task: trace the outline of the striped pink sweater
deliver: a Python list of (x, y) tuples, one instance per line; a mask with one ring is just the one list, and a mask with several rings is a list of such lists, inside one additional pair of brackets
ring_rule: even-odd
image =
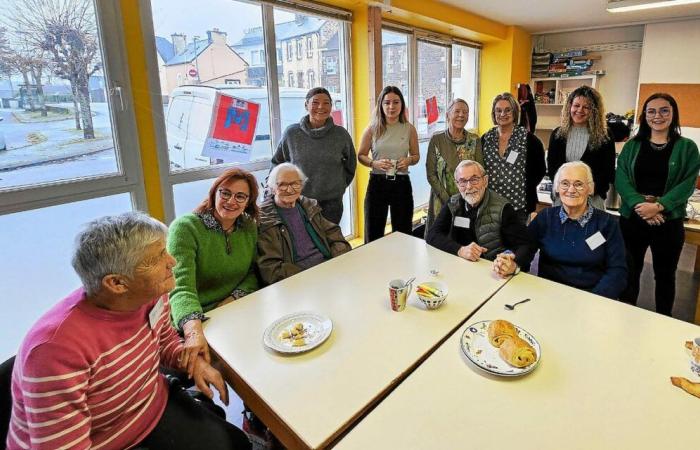
[(157, 299), (132, 312), (114, 312), (98, 308), (84, 301), (84, 291), (79, 289), (57, 304), (36, 323), (25, 338), (17, 355), (12, 378), (13, 409), (7, 441), (7, 449), (54, 449), (63, 448), (126, 449), (140, 442), (155, 426), (163, 413), (168, 397), (166, 381), (159, 371), (160, 364), (174, 368), (183, 344), (169, 322), (170, 309), (166, 295), (162, 297), (164, 308), (151, 329), (149, 314), (157, 303)]

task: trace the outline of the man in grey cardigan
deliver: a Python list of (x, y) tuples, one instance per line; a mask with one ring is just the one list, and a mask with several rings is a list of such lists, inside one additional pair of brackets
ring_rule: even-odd
[(354, 177), (357, 163), (356, 153), (351, 137), (345, 128), (335, 125), (330, 115), (332, 108), (332, 98), (325, 88), (313, 88), (307, 93), (305, 107), (309, 114), (304, 116), (298, 124), (293, 124), (286, 129), (271, 161), (273, 167), (284, 162), (290, 162), (300, 168), (308, 178), (302, 193), (306, 197), (316, 199), (321, 207), (323, 216), (332, 222), (338, 224), (343, 214), (342, 196)]

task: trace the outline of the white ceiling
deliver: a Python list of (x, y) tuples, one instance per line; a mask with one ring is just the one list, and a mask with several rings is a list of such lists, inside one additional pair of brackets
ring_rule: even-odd
[(700, 4), (660, 8), (649, 10), (614, 14), (606, 11), (607, 0), (443, 0), (439, 1), (507, 25), (517, 25), (532, 33), (537, 33), (609, 26), (646, 23), (681, 18), (700, 17)]

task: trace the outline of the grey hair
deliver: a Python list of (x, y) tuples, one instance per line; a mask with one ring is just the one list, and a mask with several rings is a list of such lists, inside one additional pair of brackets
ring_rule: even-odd
[(285, 162), (275, 166), (270, 172), (268, 178), (268, 187), (271, 189), (277, 189), (277, 177), (281, 172), (293, 170), (297, 172), (303, 184), (305, 184), (308, 178), (306, 176), (300, 168), (294, 164), (287, 162)]
[(504, 100), (509, 102), (512, 110), (514, 125), (518, 126), (519, 122), (520, 112), (520, 107), (518, 102), (512, 94), (508, 92), (503, 93), (498, 95), (494, 98), (492, 105), (491, 115), (494, 126), (498, 124), (496, 118), (495, 112), (496, 104), (500, 101)]
[(446, 111), (446, 116), (450, 116), (449, 115), (457, 104), (460, 103), (464, 104), (467, 108), (469, 111), (469, 106), (467, 102), (464, 99), (460, 98), (454, 98), (449, 104)]
[(554, 191), (558, 192), (559, 181), (563, 170), (569, 168), (581, 168), (585, 169), (587, 182), (591, 187), (591, 195), (593, 192), (593, 179), (592, 172), (589, 166), (585, 163), (581, 161), (572, 161), (563, 164), (557, 171), (554, 177), (553, 183)]
[(167, 227), (159, 221), (141, 212), (129, 212), (113, 216), (106, 216), (87, 223), (75, 238), (75, 248), (72, 260), (72, 265), (82, 282), (87, 295), (94, 295), (101, 289), (102, 281), (105, 276), (111, 274), (119, 274), (132, 277), (137, 266), (142, 262), (146, 248), (155, 242), (166, 239), (167, 233)]
[(481, 176), (485, 176), (486, 172), (484, 168), (479, 162), (472, 160), (462, 160), (457, 166), (454, 172), (454, 178), (457, 179), (458, 177), (458, 173), (461, 168), (466, 167), (475, 166), (480, 170)]

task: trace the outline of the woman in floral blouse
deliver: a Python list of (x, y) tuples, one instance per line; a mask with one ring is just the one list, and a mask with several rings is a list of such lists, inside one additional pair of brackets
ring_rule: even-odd
[(517, 126), (520, 111), (517, 100), (509, 93), (504, 93), (499, 95), (494, 99), (492, 109), (492, 120), (496, 126), (483, 135), (481, 140), (485, 166), (489, 179), (489, 188), (508, 199), (523, 223), (527, 222), (529, 213), (534, 212), (537, 204), (537, 187), (546, 172), (543, 144), (538, 138), (521, 126)]
[(466, 101), (460, 98), (456, 98), (449, 104), (446, 114), (448, 128), (443, 131), (434, 134), (429, 143), (426, 164), (427, 178), (431, 188), (425, 235), (427, 236), (428, 231), (445, 202), (452, 196), (459, 192), (453, 174), (458, 164), (464, 160), (473, 160), (484, 164), (480, 141), (478, 135), (468, 132), (465, 128), (469, 118), (469, 107)]

